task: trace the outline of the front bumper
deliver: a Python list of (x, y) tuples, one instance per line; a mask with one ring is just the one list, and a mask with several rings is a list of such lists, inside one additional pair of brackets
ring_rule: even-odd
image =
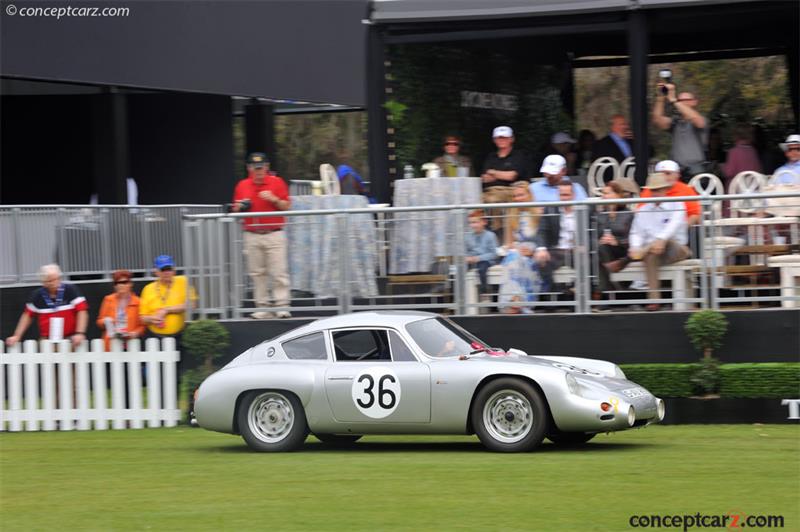
[[(638, 427), (660, 422), (665, 416), (665, 405), (663, 400), (647, 393), (635, 398), (621, 397), (615, 394), (603, 399), (586, 398), (570, 394), (564, 397), (559, 401), (550, 405), (556, 427), (563, 432), (588, 432), (593, 433), (617, 431)], [(610, 404), (610, 408), (606, 412), (600, 407), (604, 403)]]

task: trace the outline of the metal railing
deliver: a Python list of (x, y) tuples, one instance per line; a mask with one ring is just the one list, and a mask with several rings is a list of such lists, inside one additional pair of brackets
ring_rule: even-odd
[[(297, 211), (265, 213), (184, 215), (183, 230), (184, 255), (188, 274), (197, 285), (199, 297), (198, 315), (237, 319), (257, 310), (287, 310), (297, 315), (312, 316), (368, 309), (425, 309), (458, 314), (508, 311), (509, 306), (523, 312), (561, 311), (588, 313), (599, 307), (626, 308), (655, 303), (672, 305), (677, 310), (763, 303), (797, 306), (800, 299), (792, 286), (761, 282), (760, 276), (776, 279), (780, 267), (766, 264), (767, 254), (780, 247), (782, 253), (798, 253), (798, 217), (766, 217), (763, 212), (772, 198), (800, 207), (800, 193), (773, 193), (760, 194), (606, 200), (594, 199), (578, 202), (482, 204), (368, 209)], [(572, 206), (575, 213), (575, 239), (565, 266), (554, 270), (552, 285), (538, 288), (532, 298), (504, 290), (503, 265), (493, 268), (491, 288), (483, 294), (478, 294), (478, 275), (465, 264), (467, 216), (472, 209), (488, 210), (491, 220), (507, 220), (510, 209)], [(653, 299), (628, 283), (644, 277), (644, 268), (636, 262), (611, 277), (624, 286), (608, 291), (598, 300), (596, 287), (600, 270), (595, 209), (612, 204), (674, 203), (688, 201), (700, 202), (703, 222), (690, 229), (694, 258), (660, 269), (660, 297)], [(297, 271), (293, 271), (292, 305), (281, 308), (255, 308), (242, 247), (243, 236), (239, 218), (285, 216), (289, 235), (289, 253), (299, 254), (304, 273), (321, 281), (314, 286), (296, 286)], [(757, 198), (762, 206), (751, 218), (720, 220), (714, 203)], [(387, 272), (378, 265), (387, 263), (385, 254), (408, 257), (411, 252), (415, 260), (399, 261), (416, 265), (399, 271), (395, 260)], [(750, 242), (738, 237), (744, 227)], [(316, 248), (320, 242), (328, 242), (324, 252)], [(785, 242), (771, 249), (765, 242)], [(743, 254), (733, 255), (737, 248), (750, 250)], [(301, 240), (316, 231), (315, 239)]]
[(222, 205), (150, 205), (146, 206), (94, 205), (15, 205), (0, 207), (0, 240), (3, 244), (0, 256), (0, 286), (12, 286), (38, 283), (38, 270), (42, 264), (58, 263), (69, 278), (107, 278), (114, 269), (126, 269), (136, 272), (150, 272), (153, 258), (161, 254), (171, 254), (180, 268), (184, 265), (181, 225), (181, 216), (188, 214), (224, 212)]

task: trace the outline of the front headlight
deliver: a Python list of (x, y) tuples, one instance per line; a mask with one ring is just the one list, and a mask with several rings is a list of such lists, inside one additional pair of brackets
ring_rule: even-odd
[(567, 387), (570, 393), (574, 395), (581, 396), (581, 386), (573, 375), (567, 372), (565, 375)]

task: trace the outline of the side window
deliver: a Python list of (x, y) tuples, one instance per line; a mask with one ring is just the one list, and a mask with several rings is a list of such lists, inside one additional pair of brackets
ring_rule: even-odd
[(335, 355), (337, 361), (362, 361), (391, 360), (389, 344), (386, 331), (380, 330), (348, 330), (344, 331), (337, 331), (332, 333)]
[(288, 358), (294, 360), (327, 360), (326, 348), (324, 338), (322, 333), (318, 332), (283, 343), (282, 347)]
[(392, 356), (393, 361), (418, 361), (405, 342), (395, 331), (389, 331), (389, 340)]

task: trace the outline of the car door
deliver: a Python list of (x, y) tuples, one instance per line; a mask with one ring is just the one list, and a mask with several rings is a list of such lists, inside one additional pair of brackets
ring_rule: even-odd
[(328, 400), (336, 420), (345, 422), (416, 423), (430, 422), (430, 371), (427, 364), (419, 362), (396, 331), (383, 328), (348, 328), (329, 331), (334, 354), (334, 361), (326, 372), (325, 387)]

